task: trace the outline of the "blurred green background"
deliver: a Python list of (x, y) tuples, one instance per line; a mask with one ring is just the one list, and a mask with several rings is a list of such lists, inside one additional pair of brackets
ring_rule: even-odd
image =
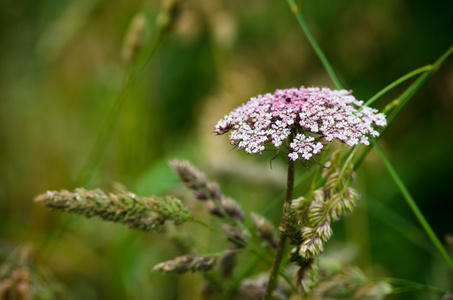
[[(175, 194), (182, 197), (194, 210), (202, 210), (184, 189), (168, 166), (166, 160), (177, 157), (190, 160), (222, 185), (224, 193), (240, 202), (245, 211), (261, 212), (278, 222), (280, 209), (267, 209), (285, 187), (284, 160), (276, 160), (270, 170), (268, 157), (252, 157), (239, 152), (230, 152), (227, 136), (215, 137), (213, 127), (223, 115), (255, 95), (300, 85), (335, 87), (312, 50), (285, 1), (182, 0), (173, 26), (162, 37), (161, 46), (121, 99), (122, 104), (117, 114), (111, 115), (131, 68), (122, 57), (125, 37), (132, 20), (138, 13), (145, 17), (144, 45), (148, 46), (155, 36), (157, 16), (162, 9), (160, 1), (45, 0), (37, 1), (2, 0), (0, 7), (0, 263), (16, 249), (27, 249), (32, 269), (56, 284), (41, 289), (41, 298), (61, 297), (65, 299), (197, 299), (201, 281), (198, 275), (174, 276), (151, 272), (155, 264), (179, 255), (178, 249), (161, 235), (129, 231), (118, 225), (46, 210), (33, 202), (35, 196), (48, 190), (72, 189), (77, 186), (110, 188), (117, 181), (139, 195)], [(386, 85), (412, 70), (433, 62), (452, 45), (453, 5), (450, 1), (395, 0), (365, 1), (354, 0), (334, 1), (305, 1), (303, 12), (315, 36), (347, 88), (359, 99), (368, 99)], [(422, 231), (375, 153), (371, 152), (359, 170), (356, 186), (363, 199), (354, 213), (334, 225), (334, 239), (327, 245), (352, 244), (359, 250), (356, 262), (369, 276), (403, 278), (448, 289), (452, 282), (451, 275)], [(453, 160), (453, 64), (450, 58), (421, 90), (381, 140), (381, 145), (441, 240), (453, 233), (451, 188)], [(219, 250), (220, 240), (203, 229), (190, 225), (186, 229), (206, 251)], [(410, 292), (392, 296), (392, 299), (439, 299), (424, 292)], [(380, 108), (403, 92), (407, 82), (388, 94), (375, 105)], [(308, 171), (301, 165), (297, 170), (298, 175)], [(208, 221), (210, 217), (200, 212), (201, 217)], [(301, 195), (305, 189), (302, 185), (297, 191)]]

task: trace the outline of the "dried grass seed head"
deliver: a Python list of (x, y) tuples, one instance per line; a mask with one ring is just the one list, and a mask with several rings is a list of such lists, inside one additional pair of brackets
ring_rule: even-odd
[(180, 256), (173, 260), (166, 261), (159, 264), (152, 269), (156, 271), (161, 271), (165, 273), (170, 273), (183, 274), (189, 272), (203, 271), (204, 272), (211, 270), (215, 263), (217, 259), (216, 257), (196, 257), (190, 254), (188, 255)]
[(178, 225), (190, 220), (191, 216), (187, 209), (180, 200), (172, 197), (138, 197), (133, 193), (125, 191), (118, 191), (114, 193), (106, 194), (101, 189), (91, 190), (86, 190), (82, 188), (77, 188), (73, 193), (65, 190), (59, 191), (50, 191), (35, 198), (35, 201), (55, 210), (59, 210), (82, 215), (89, 218), (95, 216), (97, 216), (105, 220), (121, 223), (133, 229), (148, 231), (158, 231), (163, 229), (164, 224), (168, 221)]
[(172, 160), (168, 163), (172, 167), (189, 189), (193, 190), (195, 196), (198, 200), (205, 201), (205, 205), (208, 212), (218, 217), (223, 218), (226, 216), (236, 220), (240, 222), (244, 222), (244, 215), (238, 203), (234, 200), (225, 196), (221, 193), (219, 185), (215, 182), (209, 181), (204, 174), (187, 161)]

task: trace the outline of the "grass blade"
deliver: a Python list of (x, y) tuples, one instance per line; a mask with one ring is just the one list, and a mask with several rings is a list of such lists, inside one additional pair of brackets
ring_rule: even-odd
[(451, 270), (453, 271), (453, 261), (444, 247), (440, 241), (437, 237), (415, 202), (411, 195), (387, 158), (380, 147), (375, 140), (370, 141), (390, 174), (393, 180), (401, 192), (404, 198), (425, 231)]
[(433, 68), (430, 64), (425, 66), (417, 69), (401, 77), (387, 86), (372, 97), (365, 103), (366, 106), (370, 106), (372, 104), (387, 92), (403, 82), (421, 73), (432, 70)]
[(288, 3), (292, 11), (295, 15), (300, 25), (304, 31), (311, 45), (324, 66), (329, 75), (339, 89), (344, 89), (344, 87), (322, 50), (315, 39), (304, 19), (300, 11), (300, 7), (296, 3), (294, 0), (287, 0)]

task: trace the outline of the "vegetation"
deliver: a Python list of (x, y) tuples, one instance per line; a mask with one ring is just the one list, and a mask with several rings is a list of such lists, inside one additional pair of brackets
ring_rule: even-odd
[[(451, 34), (449, 28), (451, 4), (437, 1), (431, 3), (377, 2), (365, 3), (354, 0), (340, 3), (302, 1), (256, 2), (190, 0), (113, 2), (48, 0), (26, 4), (7, 1), (1, 4), (0, 17), (2, 21), (0, 87), (0, 159), (0, 299), (242, 299), (450, 299), (452, 288), (452, 228), (449, 221), (452, 207), (450, 199), (451, 140)], [(345, 97), (350, 94), (387, 115), (374, 120), (379, 139), (368, 126), (361, 140), (316, 127), (314, 122), (303, 126), (301, 115), (287, 128), (273, 118), (267, 121), (289, 132), (256, 149), (260, 141), (247, 139), (241, 126), (258, 127), (254, 118), (236, 123), (218, 121), (254, 96), (301, 85), (321, 87)], [(282, 96), (276, 91), (273, 100), (300, 105), (301, 96)], [(375, 118), (356, 102), (353, 116)], [(340, 105), (323, 94), (322, 110)], [(358, 125), (362, 123), (348, 119), (344, 126)], [(42, 205), (73, 214), (51, 212)], [(230, 151), (230, 142), (241, 151)]]

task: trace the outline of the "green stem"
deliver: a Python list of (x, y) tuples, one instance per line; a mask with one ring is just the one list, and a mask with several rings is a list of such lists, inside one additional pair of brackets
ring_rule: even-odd
[(437, 295), (444, 295), (448, 293), (448, 291), (439, 288), (434, 286), (426, 285), (421, 283), (415, 282), (408, 280), (396, 278), (383, 277), (385, 278), (373, 278), (368, 280), (371, 282), (382, 282), (382, 281), (391, 283), (391, 284), (395, 285), (399, 284), (400, 285), (406, 286), (407, 291), (421, 290), (425, 290)]
[(344, 89), (343, 85), (330, 64), (322, 50), (319, 46), (304, 19), (300, 11), (300, 7), (296, 3), (294, 0), (287, 0), (288, 3), (292, 11), (295, 15), (300, 25), (304, 31), (309, 41), (320, 60), (327, 71), (329, 75), (339, 89)]
[(124, 104), (130, 97), (130, 93), (133, 89), (138, 78), (146, 69), (152, 58), (162, 43), (163, 38), (163, 34), (161, 30), (158, 30), (154, 40), (150, 46), (143, 49), (143, 53), (141, 53), (128, 72), (125, 82), (120, 93), (117, 97), (112, 108), (109, 113), (94, 143), (86, 163), (81, 170), (76, 182), (76, 186), (84, 186), (88, 183), (104, 154), (115, 127), (116, 122)]
[[(344, 161), (343, 166), (339, 175), (339, 177), (340, 179), (343, 175), (348, 165), (354, 156), (357, 151), (359, 147), (358, 146), (354, 146), (351, 151), (347, 157), (348, 158)], [(341, 146), (343, 146), (342, 144)]]
[[(319, 178), (321, 173), (322, 167), (318, 166), (315, 171), (309, 191), (306, 197), (308, 197), (308, 195), (311, 195), (317, 187), (317, 183), (318, 183), (320, 179)], [(323, 163), (326, 155), (329, 151), (331, 146), (332, 146), (332, 143), (329, 143), (326, 148), (323, 152), (321, 156), (320, 162)], [(297, 182), (296, 185), (297, 187)]]
[[(266, 215), (267, 213), (276, 209), (276, 206), (280, 204), (285, 194), (285, 190), (281, 190), (283, 191), (276, 195), (272, 201), (270, 201), (263, 211), (263, 215)], [(313, 168), (318, 166), (311, 166), (313, 167), (309, 167), (308, 171), (298, 176), (297, 181), (295, 181), (295, 185), (296, 187), (306, 181), (306, 180), (310, 175)]]
[[(309, 167), (308, 172), (304, 172), (304, 173), (298, 176), (297, 180), (295, 180), (295, 187), (297, 187), (301, 184), (306, 181), (306, 180), (311, 174), (311, 172), (315, 167), (316, 169), (314, 173), (312, 181), (312, 185), (308, 193), (310, 193), (319, 187), (318, 185), (314, 185), (324, 178), (319, 179), (318, 181), (319, 173), (323, 169), (316, 165), (314, 165)], [(284, 190), (280, 193), (271, 201), (270, 200), (269, 204), (265, 207), (263, 215), (270, 211), (274, 209), (281, 201), (281, 198), (285, 196), (284, 195), (285, 191)], [(325, 157), (328, 152), (329, 154), (329, 150), (333, 143), (329, 143), (321, 156), (320, 161), (321, 163), (325, 163)]]
[(421, 239), (422, 235), (424, 238), (424, 232), (417, 226), (390, 208), (385, 205), (381, 202), (374, 199), (372, 199), (368, 194), (366, 203), (367, 207), (359, 206), (359, 208), (365, 209), (370, 214), (384, 224), (385, 224), (391, 228), (409, 241), (421, 248), (431, 255), (436, 256), (437, 254), (436, 250), (429, 244), (424, 240), (426, 239)]
[(236, 249), (226, 250), (220, 252), (206, 253), (199, 256), (203, 257), (219, 257), (227, 254), (238, 253), (244, 252), (245, 249), (241, 248), (240, 249)]
[[(272, 294), (276, 286), (281, 263), (285, 249), (287, 237), (285, 233), (281, 232), (275, 255), (268, 283), (266, 289), (265, 294), (263, 299), (268, 300), (272, 299)], [(283, 206), (291, 204), (293, 193), (294, 188), (295, 166), (295, 162), (288, 158), (287, 186), (285, 201)], [(283, 208), (283, 215), (285, 211)]]
[[(390, 106), (387, 106), (386, 111), (388, 111), (392, 108), (397, 107), (392, 113), (387, 120), (388, 124), (380, 133), (380, 138), (394, 121), (399, 114), (405, 107), (415, 94), (423, 85), (428, 79), (431, 75), (439, 69), (441, 65), (453, 52), (453, 46), (451, 46), (443, 55), (432, 64), (432, 68), (424, 73), (399, 96), (398, 99), (390, 103)], [(361, 164), (364, 158), (367, 154), (370, 151), (371, 147), (367, 147), (358, 157), (354, 164), (355, 171)]]
[(430, 65), (426, 65), (428, 66), (421, 67), (401, 77), (387, 86), (372, 97), (363, 105), (369, 106), (390, 90), (392, 89), (403, 82), (421, 73), (432, 70), (434, 68)]
[[(242, 241), (233, 237), (218, 229), (198, 219), (192, 217), (191, 221), (200, 225), (208, 229), (221, 235), (231, 239), (235, 242), (244, 247), (245, 250), (252, 252), (255, 256), (259, 257), (261, 261), (265, 262), (266, 264), (271, 265), (272, 263), (271, 261), (264, 257), (263, 253), (260, 252), (257, 248), (253, 247)], [(281, 275), (291, 288), (296, 292), (298, 292), (298, 290), (294, 285), (286, 274), (282, 272), (279, 272), (279, 275)]]
[(391, 176), (393, 180), (401, 192), (407, 203), (413, 212), (423, 228), (451, 270), (453, 271), (453, 261), (440, 241), (437, 237), (427, 221), (418, 207), (402, 181), (385, 155), (380, 147), (375, 140), (371, 140), (371, 142)]
[[(85, 164), (79, 173), (75, 183), (76, 186), (84, 186), (88, 184), (106, 149), (122, 107), (129, 97), (129, 93), (132, 89), (138, 77), (146, 70), (149, 63), (163, 41), (163, 32), (159, 29), (156, 33), (155, 39), (149, 46), (142, 50), (143, 52), (128, 72), (120, 93), (115, 100), (114, 104), (107, 117), (95, 141)], [(71, 215), (67, 215), (63, 220), (59, 227), (51, 231), (47, 234), (45, 239), (40, 245), (38, 253), (44, 256), (46, 251), (50, 253), (51, 249), (49, 249), (63, 234), (71, 220)]]
[(445, 59), (453, 53), (453, 45), (432, 65), (432, 70), (426, 72), (419, 77), (409, 88), (404, 91), (402, 95), (398, 99), (396, 104), (397, 106), (396, 108), (388, 118), (388, 122), (391, 123), (399, 114), (415, 94), (434, 72), (438, 70)]
[(248, 247), (247, 243), (232, 236), (210, 225), (198, 219), (194, 218), (192, 218), (191, 221), (195, 223), (199, 224), (208, 229), (220, 235), (224, 236), (245, 248), (245, 249), (250, 250), (253, 248)]
[[(259, 256), (254, 256), (247, 266), (241, 273), (237, 278), (233, 278), (232, 282), (228, 288), (227, 289), (223, 297), (224, 300), (229, 300), (234, 293), (236, 291), (243, 279), (250, 275), (255, 268), (256, 266), (261, 260)], [(267, 249), (263, 247), (260, 251), (260, 254), (263, 256), (266, 250)]]

